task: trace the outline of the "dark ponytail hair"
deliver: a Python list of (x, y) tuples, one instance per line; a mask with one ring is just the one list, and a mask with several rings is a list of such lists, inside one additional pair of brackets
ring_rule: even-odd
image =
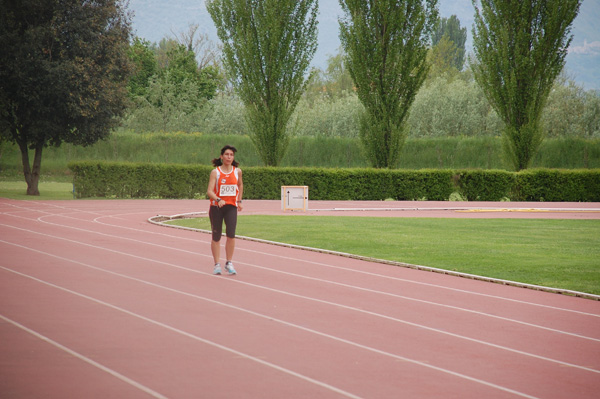
[[(235, 147), (229, 145), (225, 145), (221, 150), (220, 154), (223, 155), (226, 150), (232, 150), (234, 154), (238, 151)], [(221, 158), (216, 158), (212, 160), (212, 162), (213, 166), (217, 167), (222, 165), (222, 161)], [(231, 164), (235, 167), (238, 167), (240, 163), (234, 160)]]

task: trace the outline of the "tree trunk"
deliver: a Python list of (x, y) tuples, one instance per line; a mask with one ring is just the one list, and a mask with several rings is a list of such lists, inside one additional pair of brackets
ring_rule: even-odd
[(33, 195), (38, 196), (40, 195), (38, 186), (41, 168), (41, 164), (43, 145), (36, 145), (33, 164), (31, 168), (29, 161), (29, 154), (27, 144), (19, 143), (21, 154), (24, 177), (27, 184), (27, 195)]

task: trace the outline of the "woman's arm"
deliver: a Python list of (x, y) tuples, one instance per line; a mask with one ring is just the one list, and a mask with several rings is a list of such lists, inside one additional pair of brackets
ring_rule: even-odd
[(237, 201), (238, 205), (238, 209), (240, 212), (243, 208), (242, 205), (243, 191), (243, 187), (242, 170), (238, 168), (238, 183), (237, 181), (238, 189), (238, 197)]
[[(207, 191), (207, 195), (211, 200), (218, 201), (219, 197), (218, 196), (214, 190), (215, 190), (217, 174), (216, 170), (212, 170), (210, 176)], [(219, 205), (220, 201), (216, 204)]]

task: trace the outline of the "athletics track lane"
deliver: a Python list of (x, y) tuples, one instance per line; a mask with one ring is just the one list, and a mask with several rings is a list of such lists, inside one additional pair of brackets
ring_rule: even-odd
[[(375, 398), (501, 398), (524, 397), (551, 398), (590, 398), (600, 390), (600, 302), (589, 300), (241, 240), (236, 243), (237, 276), (211, 276), (210, 235), (148, 224), (149, 216), (205, 211), (206, 201), (22, 201), (0, 199), (0, 396), (4, 398), (126, 397), (213, 398), (247, 397), (324, 398), (354, 397)], [(246, 213), (277, 213), (278, 202), (246, 201)]]

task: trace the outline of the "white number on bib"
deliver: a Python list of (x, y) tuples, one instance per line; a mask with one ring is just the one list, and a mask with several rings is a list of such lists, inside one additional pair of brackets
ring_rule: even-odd
[(220, 191), (219, 196), (223, 197), (224, 196), (235, 196), (236, 194), (236, 185), (221, 185), (220, 187)]

